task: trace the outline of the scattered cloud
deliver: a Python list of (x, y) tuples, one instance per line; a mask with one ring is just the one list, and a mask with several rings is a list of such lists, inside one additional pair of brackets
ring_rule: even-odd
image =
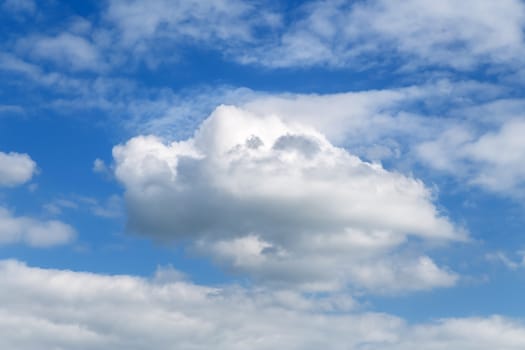
[[(38, 17), (34, 25), (7, 32), (0, 47), (0, 72), (8, 101), (0, 105), (0, 113), (8, 115), (88, 115), (96, 124), (105, 117), (125, 141), (113, 148), (113, 165), (96, 158), (92, 172), (115, 175), (126, 193), (102, 198), (73, 195), (58, 197), (44, 205), (45, 214), (67, 216), (74, 210), (105, 218), (128, 218), (128, 230), (164, 242), (176, 242), (189, 252), (208, 258), (235, 276), (248, 277), (245, 286), (203, 286), (190, 282), (190, 277), (172, 267), (159, 268), (152, 279), (34, 268), (15, 260), (0, 261), (0, 348), (93, 350), (112, 348), (151, 349), (304, 349), (407, 350), (418, 349), (513, 350), (525, 348), (525, 324), (499, 316), (441, 319), (412, 324), (392, 315), (364, 311), (353, 297), (364, 294), (387, 295), (454, 286), (463, 278), (445, 264), (454, 263), (438, 250), (452, 243), (469, 241), (469, 234), (440, 210), (436, 191), (412, 174), (432, 170), (431, 180), (448, 174), (465, 184), (523, 200), (525, 193), (525, 133), (524, 100), (519, 86), (523, 75), (525, 4), (520, 0), (451, 0), (361, 1), (313, 0), (294, 5), (242, 0), (137, 1), (107, 0), (85, 18), (69, 16), (74, 10), (53, 4), (69, 15), (52, 25), (32, 0), (0, 0), (0, 10), (17, 26), (28, 17)], [(47, 248), (75, 240), (75, 228), (61, 221), (23, 216), (0, 204), (0, 246), (14, 244)], [(284, 78), (304, 73), (314, 80), (319, 72), (360, 72), (374, 67), (381, 76), (383, 89), (325, 94), (278, 93)], [(284, 72), (268, 92), (228, 86), (200, 86), (196, 80), (178, 80), (177, 72), (194, 53), (212, 58), (204, 63), (227, 67), (216, 75), (228, 81), (267, 86), (268, 82), (233, 77), (259, 68), (272, 69), (267, 80)], [(28, 154), (0, 152), (0, 187), (27, 185), (33, 193), (37, 165)], [(523, 251), (512, 255), (499, 251), (487, 254), (486, 259), (516, 270), (525, 266)], [(317, 91), (342, 91), (335, 83)], [(162, 69), (172, 70), (166, 79)], [(89, 243), (72, 249), (88, 249)], [(484, 82), (460, 80), (470, 77)], [(191, 62), (192, 70), (202, 61)]]
[(360, 156), (373, 161), (393, 161), (397, 165), (421, 164), (445, 174), (450, 174), (472, 186), (477, 186), (506, 196), (521, 197), (524, 193), (525, 173), (520, 165), (525, 161), (525, 144), (520, 136), (525, 132), (523, 110), (524, 100), (519, 98), (512, 99), (500, 98), (505, 92), (493, 85), (470, 81), (456, 82), (442, 80), (434, 83), (397, 89), (375, 90), (322, 95), (318, 94), (251, 94), (241, 106), (247, 110), (261, 116), (277, 115), (287, 121), (311, 125), (322, 132), (331, 142), (342, 146)]
[(98, 158), (96, 158), (93, 163), (93, 165), (92, 169), (94, 173), (103, 174), (103, 175), (107, 175), (111, 172), (110, 171), (104, 161)]
[(461, 3), (451, 0), (437, 2), (429, 0), (410, 0), (399, 4), (384, 0), (376, 0), (355, 2), (318, 0), (306, 3), (298, 13), (299, 19), (284, 29), (278, 39), (259, 49), (246, 50), (240, 56), (241, 62), (278, 67), (295, 67), (302, 66), (365, 67), (375, 63), (403, 65), (412, 69), (422, 66), (450, 67), (459, 70), (472, 70), (483, 64), (507, 64), (516, 66), (523, 63), (522, 57), (524, 48), (523, 31), (525, 24), (525, 7), (520, 0), (506, 0), (497, 2), (469, 0)]
[[(178, 61), (188, 47), (215, 50), (227, 60), (260, 66), (292, 68), (318, 66), (361, 70), (376, 65), (394, 66), (415, 72), (422, 67), (450, 68), (461, 71), (471, 71), (484, 65), (504, 67), (508, 70), (519, 70), (523, 63), (524, 49), (525, 7), (520, 0), (485, 1), (467, 0), (458, 5), (455, 1), (412, 0), (397, 4), (384, 0), (374, 0), (355, 2), (319, 0), (307, 2), (293, 9), (293, 21), (287, 19), (281, 8), (254, 1), (193, 1), (178, 2), (159, 0), (144, 2), (133, 0), (109, 1), (98, 14), (97, 20), (79, 19), (64, 30), (29, 36), (18, 41), (18, 48), (34, 59), (52, 62), (62, 69), (96, 71), (129, 69), (129, 62), (141, 62), (154, 69), (162, 62)], [(8, 0), (2, 6), (15, 11), (35, 12), (35, 4), (31, 1), (16, 2)]]
[(91, 213), (92, 215), (105, 218), (119, 218), (123, 216), (123, 209), (122, 198), (118, 195), (112, 195), (104, 199), (99, 199), (91, 197), (76, 195), (71, 195), (64, 197), (55, 199), (44, 205), (46, 212), (53, 215), (59, 215), (63, 214), (64, 209), (69, 210), (80, 210)]
[(17, 186), (27, 182), (37, 173), (37, 164), (26, 154), (12, 152), (8, 153), (0, 152), (0, 186), (9, 187)]
[(16, 216), (6, 208), (0, 206), (0, 245), (13, 244), (26, 244), (33, 247), (48, 247), (65, 244), (70, 242), (75, 238), (76, 234), (74, 228), (67, 224), (56, 220), (43, 221), (24, 216)]
[(176, 93), (168, 89), (146, 89), (126, 79), (77, 79), (54, 73), (44, 73), (36, 66), (8, 55), (0, 56), (5, 63), (2, 68), (21, 74), (63, 94), (43, 107), (69, 114), (88, 111), (103, 111), (111, 122), (116, 123), (129, 134), (154, 134), (167, 139), (188, 137), (199, 124), (219, 103), (234, 104), (259, 115), (277, 114), (284, 119), (314, 126), (334, 144), (343, 146), (364, 159), (375, 161), (417, 162), (453, 175), (472, 184), (507, 195), (521, 192), (523, 177), (518, 166), (519, 162), (496, 160), (493, 155), (488, 158), (481, 154), (481, 149), (466, 151), (461, 148), (471, 143), (470, 148), (485, 134), (490, 134), (499, 128), (504, 134), (508, 128), (521, 123), (523, 100), (502, 98), (506, 93), (506, 88), (497, 85), (472, 81), (457, 81), (441, 80), (431, 83), (400, 88), (329, 94), (273, 94), (242, 88), (227, 87), (192, 89)]
[(502, 123), (498, 130), (490, 129), (484, 132), (478, 132), (467, 124), (451, 128), (443, 133), (435, 140), (424, 142), (417, 147), (417, 152), (421, 159), (433, 168), (456, 175), (460, 178), (465, 178), (469, 183), (483, 187), (491, 191), (521, 198), (525, 193), (525, 171), (522, 165), (525, 160), (525, 141), (522, 136), (525, 132), (525, 119), (520, 116)]
[(37, 60), (41, 60), (53, 63), (60, 67), (60, 71), (65, 69), (98, 71), (102, 70), (105, 65), (96, 46), (86, 38), (76, 34), (67, 32), (64, 32), (54, 36), (34, 36), (21, 39), (17, 44), (18, 50), (26, 52), (32, 57)]
[(247, 95), (246, 101), (240, 103), (243, 108), (259, 115), (278, 115), (286, 120), (312, 125), (323, 133), (332, 142), (350, 149), (361, 156), (368, 156), (375, 160), (390, 159), (402, 154), (406, 155), (415, 144), (431, 139), (456, 123), (463, 115), (452, 118), (460, 109), (463, 114), (472, 113), (471, 107), (478, 104), (478, 99), (491, 101), (496, 100), (502, 93), (502, 89), (494, 85), (481, 83), (474, 81), (461, 81), (453, 82), (445, 79), (426, 84), (390, 89), (349, 92), (330, 94), (266, 94), (262, 93)]

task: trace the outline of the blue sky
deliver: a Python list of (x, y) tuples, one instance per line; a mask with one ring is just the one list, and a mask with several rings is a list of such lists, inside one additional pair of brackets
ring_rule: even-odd
[(524, 206), (525, 190), (525, 95), (523, 85), (525, 74), (525, 4), (522, 0), (480, 1), (381, 0), (339, 1), (151, 0), (63, 1), (1, 0), (0, 13), (0, 347), (8, 349), (276, 349), (525, 349), (525, 309), (522, 302), (525, 280)]

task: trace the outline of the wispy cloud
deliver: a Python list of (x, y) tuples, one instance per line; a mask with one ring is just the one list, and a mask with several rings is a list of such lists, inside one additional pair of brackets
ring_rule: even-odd
[(476, 69), (481, 64), (522, 64), (524, 43), (522, 34), (525, 23), (525, 8), (520, 0), (508, 0), (495, 2), (487, 1), (464, 1), (460, 4), (454, 1), (419, 1), (414, 0), (397, 3), (385, 0), (377, 0), (360, 2), (332, 1), (319, 0), (305, 4), (300, 12), (300, 18), (284, 30), (276, 43), (272, 43), (258, 50), (245, 51), (240, 61), (253, 64), (281, 67), (308, 66), (316, 65), (342, 67), (368, 66), (371, 60), (377, 64), (399, 64), (414, 68), (425, 66), (449, 67), (460, 70)]

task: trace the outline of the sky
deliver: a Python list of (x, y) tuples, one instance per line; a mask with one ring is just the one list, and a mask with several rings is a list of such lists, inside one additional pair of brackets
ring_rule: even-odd
[(100, 1), (0, 0), (0, 348), (13, 350), (200, 349), (461, 350), (525, 349), (525, 206), (525, 3), (521, 0), (405, 0), (311, 0), (307, 1), (219, 0), (106, 0)]

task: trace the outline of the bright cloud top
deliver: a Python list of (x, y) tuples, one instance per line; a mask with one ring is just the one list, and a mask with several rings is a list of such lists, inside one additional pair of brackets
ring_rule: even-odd
[(203, 250), (237, 271), (247, 272), (262, 280), (278, 283), (293, 281), (307, 289), (330, 290), (340, 288), (350, 281), (377, 291), (384, 289), (423, 289), (454, 284), (456, 276), (440, 269), (428, 257), (412, 258), (388, 255), (407, 242), (409, 236), (425, 240), (449, 241), (465, 239), (465, 234), (440, 214), (432, 203), (432, 193), (418, 180), (384, 169), (378, 164), (366, 163), (342, 149), (333, 146), (323, 135), (312, 128), (295, 122), (285, 122), (275, 116), (259, 116), (238, 108), (221, 106), (199, 128), (192, 139), (166, 144), (156, 137), (137, 137), (114, 149), (115, 175), (125, 185), (130, 229), (163, 240), (191, 240), (198, 250)]

